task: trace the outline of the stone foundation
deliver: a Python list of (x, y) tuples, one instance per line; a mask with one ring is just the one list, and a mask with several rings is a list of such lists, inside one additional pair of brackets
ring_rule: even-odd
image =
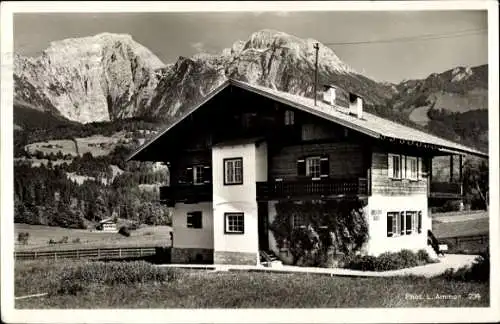
[(185, 264), (213, 264), (214, 258), (214, 253), (213, 249), (191, 248), (172, 248), (171, 261), (172, 263)]
[(237, 252), (221, 251), (214, 251), (214, 264), (224, 264), (247, 265), (258, 265), (258, 254), (256, 253)]

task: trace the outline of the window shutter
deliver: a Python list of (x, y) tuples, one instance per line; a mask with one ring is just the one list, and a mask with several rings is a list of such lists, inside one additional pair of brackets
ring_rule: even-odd
[(420, 210), (418, 213), (418, 233), (421, 233), (422, 231), (422, 213)]
[(329, 176), (329, 159), (328, 155), (327, 155), (320, 157), (320, 176), (321, 178), (325, 178)]
[(406, 212), (406, 233), (407, 235), (412, 233), (412, 221), (413, 221), (412, 217), (413, 217), (412, 213), (408, 212)]
[(388, 154), (388, 176), (389, 178), (393, 178), (393, 156), (392, 154)]
[(407, 156), (405, 155), (401, 155), (401, 162), (403, 167), (401, 169), (401, 178), (405, 179), (408, 178), (408, 174), (407, 171), (408, 167), (408, 163)]
[(388, 214), (387, 217), (387, 237), (392, 237), (393, 235), (393, 216), (392, 214)]
[(193, 183), (193, 167), (187, 167), (185, 173), (185, 178), (187, 183)]
[(306, 158), (302, 157), (297, 160), (297, 175), (300, 176), (305, 176), (306, 174), (306, 166), (305, 159)]
[(400, 212), (400, 234), (403, 235), (405, 234), (405, 214), (402, 210), (402, 212)]
[(418, 157), (417, 162), (417, 179), (419, 180), (423, 178), (422, 167), (422, 158), (420, 157)]
[(212, 171), (210, 166), (204, 166), (203, 169), (203, 182), (206, 183), (211, 183), (212, 179)]

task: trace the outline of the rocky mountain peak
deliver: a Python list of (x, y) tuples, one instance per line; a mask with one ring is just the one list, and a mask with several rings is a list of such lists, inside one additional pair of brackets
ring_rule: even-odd
[(455, 67), (451, 72), (451, 80), (452, 82), (456, 82), (464, 80), (472, 76), (473, 72), (471, 68), (472, 67)]
[(15, 82), (15, 93), (23, 93), (27, 83), (42, 97), (47, 98), (54, 107), (67, 119), (84, 123), (96, 121), (106, 121), (114, 118), (133, 117), (148, 100), (156, 86), (158, 81), (154, 71), (166, 66), (149, 50), (133, 40), (131, 36), (126, 34), (120, 34), (102, 33), (94, 36), (67, 39), (51, 42), (49, 47), (37, 58), (23, 58), (18, 56), (15, 62), (15, 75), (20, 82)]

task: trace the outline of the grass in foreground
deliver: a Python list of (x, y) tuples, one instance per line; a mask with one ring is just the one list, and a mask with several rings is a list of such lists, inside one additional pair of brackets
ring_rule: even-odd
[[(156, 268), (144, 262), (132, 263), (74, 262), (66, 262), (58, 264), (30, 261), (17, 263), (15, 271), (15, 288), (16, 296), (47, 292), (50, 296), (16, 301), (16, 308), (232, 308), (290, 308), (383, 307), (484, 307), (489, 305), (489, 284), (436, 278), (430, 279), (415, 277), (375, 278), (355, 278), (315, 275), (248, 272), (213, 272), (160, 268)], [(60, 289), (73, 286), (77, 289)]]

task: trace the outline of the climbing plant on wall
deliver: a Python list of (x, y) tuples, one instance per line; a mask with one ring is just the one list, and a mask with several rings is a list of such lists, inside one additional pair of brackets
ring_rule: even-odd
[[(291, 202), (280, 202), (275, 205), (277, 214), (274, 220), (270, 225), (279, 249), (287, 245), (294, 259), (294, 264), (312, 266), (318, 266), (324, 264), (330, 255), (342, 254), (347, 255), (360, 251), (368, 239), (368, 225), (363, 208), (366, 204), (361, 200), (351, 200), (329, 201), (295, 203)], [(299, 220), (300, 226), (291, 226), (294, 218)]]

